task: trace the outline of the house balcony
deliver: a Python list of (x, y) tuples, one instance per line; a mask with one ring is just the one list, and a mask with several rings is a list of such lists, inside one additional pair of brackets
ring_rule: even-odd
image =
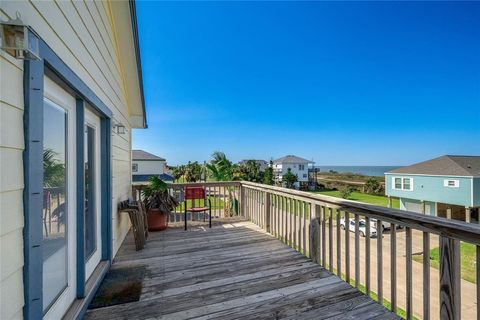
[[(434, 217), (299, 191), (247, 182), (218, 182), (216, 183), (169, 184), (170, 192), (174, 194), (181, 192), (185, 186), (203, 186), (212, 202), (213, 227), (209, 229), (201, 214), (186, 215), (188, 230), (183, 229), (185, 215), (181, 206), (170, 214), (170, 227), (164, 232), (151, 233), (146, 246), (142, 251), (135, 251), (133, 236), (129, 234), (113, 263), (112, 270), (130, 267), (143, 267), (146, 271), (138, 301), (89, 310), (85, 319), (240, 319), (398, 319), (480, 319), (480, 226)], [(474, 267), (472, 274), (464, 274), (463, 248), (466, 244), (473, 247)], [(139, 196), (139, 187), (133, 193)]]

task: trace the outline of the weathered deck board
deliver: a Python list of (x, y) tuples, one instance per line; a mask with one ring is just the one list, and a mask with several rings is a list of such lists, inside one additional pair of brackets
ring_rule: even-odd
[(358, 319), (381, 318), (389, 319), (396, 318), (393, 314), (323, 268), (269, 235), (250, 222), (236, 222), (218, 225), (211, 229), (205, 229), (198, 226), (192, 227), (187, 231), (171, 228), (165, 232), (153, 233), (144, 250), (136, 252), (130, 234), (127, 238), (115, 260), (112, 268), (137, 265), (145, 265), (147, 269), (140, 301), (131, 303), (88, 311), (86, 319), (295, 319), (333, 319), (354, 318)]

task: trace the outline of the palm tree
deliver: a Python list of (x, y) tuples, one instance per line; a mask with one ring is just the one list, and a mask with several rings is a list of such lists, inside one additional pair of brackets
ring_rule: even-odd
[(217, 181), (230, 181), (234, 180), (233, 173), (233, 165), (231, 161), (227, 159), (226, 155), (222, 152), (217, 151), (212, 154), (212, 160), (208, 163), (206, 165), (210, 172), (212, 177)]
[[(207, 169), (210, 171), (210, 175), (217, 181), (234, 181), (234, 166), (230, 160), (226, 156), (223, 152), (217, 151), (212, 154), (212, 160), (206, 164)], [(226, 210), (225, 215), (228, 216), (232, 215), (234, 212), (238, 212), (238, 200), (234, 196), (233, 192), (234, 192), (233, 188), (227, 187), (228, 194), (228, 198), (226, 201)]]
[(186, 168), (185, 165), (179, 165), (173, 169), (172, 173), (174, 177), (175, 181), (179, 180), (181, 177), (185, 175)]
[(45, 149), (43, 152), (43, 159), (44, 181), (44, 187), (49, 188), (59, 187), (64, 186), (65, 180), (65, 165), (56, 159), (57, 153), (50, 149)]

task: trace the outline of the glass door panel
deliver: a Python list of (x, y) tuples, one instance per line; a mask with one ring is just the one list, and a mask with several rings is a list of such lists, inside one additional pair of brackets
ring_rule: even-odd
[(97, 186), (95, 184), (96, 169), (95, 156), (95, 129), (87, 124), (85, 127), (85, 159), (84, 163), (85, 183), (85, 257), (87, 261), (94, 252), (96, 249), (96, 219), (95, 190)]
[(86, 281), (88, 279), (101, 259), (101, 193), (101, 173), (100, 150), (100, 118), (94, 113), (86, 108), (85, 113), (84, 139), (85, 143), (84, 152), (85, 195), (85, 210), (84, 215), (85, 231), (84, 238), (86, 267), (85, 265)]
[(43, 210), (42, 214), (43, 226), (43, 282), (44, 286), (43, 295), (43, 309), (47, 310), (60, 294), (68, 286), (68, 267), (67, 248), (68, 216), (67, 177), (67, 158), (66, 154), (67, 144), (67, 111), (45, 98), (44, 109), (44, 118), (51, 124), (44, 126), (43, 166), (44, 170), (43, 189)]

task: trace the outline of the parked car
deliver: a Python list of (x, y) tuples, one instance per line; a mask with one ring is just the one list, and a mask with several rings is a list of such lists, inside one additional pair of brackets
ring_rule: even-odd
[[(385, 221), (381, 221), (382, 223), (382, 227), (381, 225), (382, 232), (387, 229), (390, 229), (391, 228), (391, 224), (390, 223)], [(372, 218), (371, 220), (370, 218), (371, 224), (373, 224), (376, 228), (377, 224), (377, 219)]]
[[(390, 230), (391, 226), (390, 222), (387, 222), (382, 220), (382, 233), (386, 230)], [(371, 218), (370, 220), (372, 225), (376, 226), (377, 224), (377, 219)], [(402, 226), (397, 224), (396, 227), (397, 229), (401, 229), (404, 227)]]
[[(359, 220), (359, 232), (362, 237), (366, 237), (366, 223), (364, 219), (360, 219), (362, 220)], [(377, 230), (374, 223), (370, 222), (370, 237), (376, 237), (377, 235)], [(354, 219), (350, 219), (348, 228), (350, 232), (355, 232), (355, 221)], [(343, 217), (340, 221), (340, 226), (343, 230), (344, 229), (346, 228), (345, 224), (345, 220)]]

